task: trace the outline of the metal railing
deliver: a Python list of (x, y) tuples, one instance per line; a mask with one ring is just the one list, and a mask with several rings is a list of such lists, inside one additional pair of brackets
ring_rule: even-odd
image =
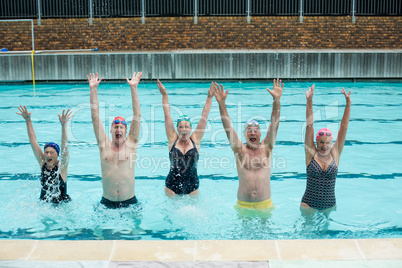
[(396, 0), (0, 0), (0, 19), (30, 19), (53, 18), (88, 18), (119, 17), (172, 16), (170, 17), (185, 16), (282, 16), (336, 15), (335, 16), (359, 15), (370, 16), (402, 16), (402, 0)]

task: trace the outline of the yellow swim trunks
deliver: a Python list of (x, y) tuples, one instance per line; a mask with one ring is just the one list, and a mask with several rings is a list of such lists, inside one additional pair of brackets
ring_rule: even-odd
[(270, 217), (272, 211), (275, 207), (270, 198), (269, 199), (259, 202), (252, 202), (240, 201), (239, 199), (234, 207), (236, 211), (237, 211), (239, 216), (244, 217), (256, 217), (254, 216), (265, 218)]

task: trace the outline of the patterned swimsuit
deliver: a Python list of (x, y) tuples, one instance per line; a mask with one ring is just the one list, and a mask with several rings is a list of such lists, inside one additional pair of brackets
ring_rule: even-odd
[(67, 184), (63, 180), (58, 170), (58, 165), (55, 165), (52, 170), (48, 170), (46, 162), (42, 167), (41, 172), (41, 183), (42, 187), (40, 196), (40, 200), (54, 203), (67, 202), (71, 200), (70, 196), (67, 193)]
[(302, 201), (311, 207), (317, 209), (324, 209), (332, 207), (336, 205), (335, 190), (335, 183), (338, 170), (334, 158), (331, 162), (327, 169), (324, 172), (313, 156), (313, 158), (306, 169), (307, 177), (307, 183), (306, 190), (303, 196)]

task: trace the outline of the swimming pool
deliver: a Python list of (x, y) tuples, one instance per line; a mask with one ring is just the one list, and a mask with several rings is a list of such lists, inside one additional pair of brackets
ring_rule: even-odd
[[(169, 168), (167, 142), (165, 134), (160, 94), (155, 83), (140, 83), (139, 90), (143, 121), (136, 165), (136, 194), (142, 205), (138, 210), (105, 210), (97, 207), (102, 194), (99, 153), (92, 128), (89, 105), (89, 88), (87, 84), (41, 84), (36, 86), (36, 96), (33, 97), (32, 85), (0, 85), (1, 107), (0, 129), (3, 134), (0, 138), (0, 239), (89, 239), (194, 240), (357, 238), (385, 238), (402, 237), (402, 220), (401, 197), (402, 175), (400, 163), (402, 144), (402, 100), (402, 83), (286, 82), (282, 99), (281, 122), (273, 155), (271, 184), (273, 201), (276, 207), (270, 220), (251, 219), (246, 221), (238, 218), (233, 208), (235, 203), (238, 184), (233, 156), (222, 128), (217, 104), (214, 99), (202, 144), (198, 171), (200, 178), (200, 194), (199, 198), (181, 197), (170, 199), (164, 195), (164, 180)], [(335, 132), (342, 116), (345, 100), (339, 89), (344, 88), (352, 91), (352, 110), (346, 144), (342, 154), (336, 188), (337, 208), (328, 219), (319, 213), (312, 222), (306, 222), (300, 215), (299, 206), (306, 182), (303, 146), (305, 115), (305, 91), (312, 83), (316, 84), (314, 103), (315, 128), (328, 127)], [(16, 113), (19, 104), (27, 105), (30, 111), (39, 144), (52, 140), (59, 143), (61, 130), (57, 115), (64, 108), (72, 108), (75, 116), (69, 126), (70, 156), (68, 191), (74, 201), (58, 207), (38, 202), (40, 188), (39, 171), (27, 138), (25, 123)], [(239, 83), (224, 83), (225, 88), (230, 90), (227, 101), (229, 113), (236, 130), (240, 132), (244, 121), (252, 117), (264, 123), (262, 127), (263, 133), (268, 128), (272, 99), (264, 88), (272, 86), (272, 82), (243, 82)], [(198, 122), (210, 83), (187, 83), (164, 83), (168, 91), (173, 119), (184, 112)], [(102, 117), (107, 132), (111, 121), (117, 114), (130, 118), (132, 112), (128, 85), (102, 82), (98, 90)]]

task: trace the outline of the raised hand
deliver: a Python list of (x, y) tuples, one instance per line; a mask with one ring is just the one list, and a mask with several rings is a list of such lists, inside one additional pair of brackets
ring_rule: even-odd
[(306, 89), (306, 99), (308, 100), (312, 100), (314, 88), (315, 86), (315, 84), (313, 84), (312, 87), (310, 87), (308, 91)]
[(31, 117), (31, 113), (28, 112), (26, 106), (24, 106), (20, 105), (18, 108), (21, 113), (16, 112), (18, 113), (15, 114), (21, 115), (25, 120), (29, 120)]
[(216, 99), (218, 103), (224, 103), (227, 97), (228, 93), (229, 90), (224, 91), (223, 85), (221, 83), (221, 87), (215, 82), (213, 86), (214, 88), (214, 94)]
[(210, 89), (209, 87), (208, 93), (208, 97), (213, 97), (215, 93), (214, 86), (214, 82), (211, 82)]
[(280, 79), (278, 78), (273, 80), (273, 88), (272, 90), (266, 89), (271, 95), (274, 99), (275, 100), (280, 98), (282, 94), (284, 85)]
[(73, 117), (72, 112), (71, 113), (69, 108), (66, 113), (64, 109), (63, 110), (62, 115), (58, 114), (59, 119), (61, 124), (64, 125), (66, 125), (69, 119), (71, 119)]
[(157, 85), (159, 90), (162, 95), (167, 95), (167, 92), (164, 86), (160, 81), (158, 78), (157, 83)]
[(127, 83), (131, 86), (136, 86), (134, 87), (138, 86), (138, 85), (140, 81), (141, 75), (142, 77), (142, 72), (137, 72), (139, 73), (134, 72), (131, 80), (130, 81), (127, 77), (126, 79)]
[(87, 74), (87, 79), (88, 79), (89, 85), (91, 89), (96, 89), (101, 81), (102, 81), (103, 78), (98, 79), (98, 73), (96, 73), (96, 76), (94, 73), (90, 73), (89, 76), (89, 78)]
[(351, 92), (350, 90), (348, 94), (346, 94), (346, 92), (343, 87), (341, 91), (343, 93), (346, 99), (346, 103), (349, 104), (351, 104), (351, 99), (350, 96)]

